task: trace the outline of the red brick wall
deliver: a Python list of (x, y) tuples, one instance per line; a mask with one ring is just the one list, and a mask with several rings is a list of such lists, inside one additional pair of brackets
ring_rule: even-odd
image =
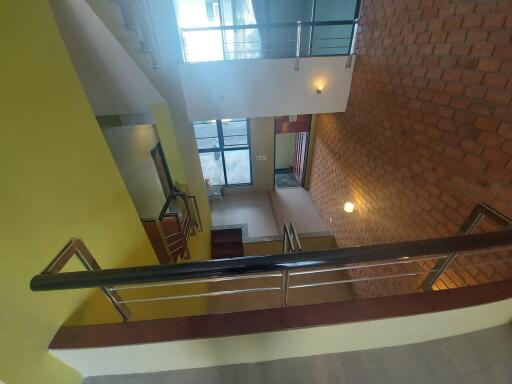
[[(350, 99), (345, 113), (316, 116), (316, 139), (313, 157), (310, 191), (325, 219), (331, 218), (333, 230), (339, 246), (453, 235), (477, 202), (485, 201), (512, 216), (512, 1), (388, 0), (363, 0)], [(343, 212), (343, 201), (355, 201), (356, 211), (350, 215)]]

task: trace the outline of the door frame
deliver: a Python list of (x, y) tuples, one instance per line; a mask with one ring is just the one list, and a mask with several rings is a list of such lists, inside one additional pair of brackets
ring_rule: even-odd
[[(306, 149), (305, 153), (304, 168), (304, 175), (301, 185), (300, 183), (300, 187), (304, 188), (305, 182), (306, 182), (307, 164), (309, 160), (309, 148), (311, 132), (312, 116), (310, 122), (309, 130), (305, 132), (307, 132)], [(274, 117), (274, 150), (273, 177), (273, 190), (277, 189), (276, 188), (275, 180), (276, 172), (276, 137), (278, 133), (277, 132), (276, 121), (276, 117)]]

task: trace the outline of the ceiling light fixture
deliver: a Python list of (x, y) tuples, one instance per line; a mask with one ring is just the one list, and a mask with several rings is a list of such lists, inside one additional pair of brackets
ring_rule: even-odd
[(345, 202), (343, 208), (345, 212), (349, 213), (353, 212), (355, 207), (354, 203), (350, 202)]

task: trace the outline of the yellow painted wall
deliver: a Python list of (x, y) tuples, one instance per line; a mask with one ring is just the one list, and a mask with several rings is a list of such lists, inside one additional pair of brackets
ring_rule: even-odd
[[(150, 108), (155, 123), (154, 127), (164, 152), (173, 181), (180, 189), (188, 191), (188, 175), (185, 170), (182, 158), (182, 152), (177, 143), (174, 128), (169, 109), (166, 103), (152, 104)], [(128, 305), (132, 315), (130, 319), (132, 321), (206, 314), (208, 310), (208, 298), (195, 298), (193, 299), (176, 300), (160, 302), (134, 303)], [(121, 318), (110, 306), (100, 291), (96, 292), (66, 320), (65, 325), (80, 325), (119, 322)], [(141, 290), (130, 290), (120, 292), (123, 299), (163, 297), (207, 292), (209, 288), (208, 284), (188, 284), (184, 286), (161, 287)], [(204, 230), (189, 237), (188, 245), (193, 260), (204, 260), (210, 258), (210, 232), (208, 228), (209, 214), (204, 218), (204, 209), (200, 208), (203, 220), (207, 220)], [(126, 145), (126, 143), (112, 143), (116, 147)], [(112, 140), (120, 139), (119, 135), (115, 135)], [(151, 260), (150, 264), (157, 264), (156, 260)], [(157, 214), (163, 206), (162, 202)], [(104, 132), (110, 128), (105, 128)]]
[(181, 187), (197, 197), (199, 208), (205, 232), (190, 238), (189, 245), (193, 260), (201, 260), (209, 258), (211, 220), (209, 207), (192, 125), (188, 120), (177, 64), (180, 62), (181, 49), (176, 31), (171, 24), (175, 23), (172, 2), (167, 0), (151, 0), (151, 7), (153, 14), (153, 21), (158, 34), (162, 69), (155, 70), (148, 55), (141, 52), (140, 47), (133, 34), (126, 30), (123, 24), (120, 8), (115, 2), (100, 0), (87, 0), (88, 4), (104, 23), (167, 102), (152, 105), (150, 108), (166, 159), (173, 178)]
[(4, 53), (0, 62), (0, 191), (0, 253), (1, 257), (0, 282), (0, 379), (7, 384), (50, 383), (80, 383), (81, 376), (48, 354), (46, 348), (54, 333), (70, 314), (87, 299), (92, 290), (34, 293), (29, 290), (30, 277), (40, 272), (73, 235), (80, 235), (103, 267), (150, 264), (156, 260), (134, 207), (87, 101), (61, 39), (47, 0), (0, 1), (0, 44)]

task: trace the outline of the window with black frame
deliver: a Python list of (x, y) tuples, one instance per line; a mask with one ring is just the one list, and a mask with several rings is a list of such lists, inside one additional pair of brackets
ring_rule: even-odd
[[(288, 58), (295, 57), (298, 51), (300, 57), (312, 56), (349, 55), (356, 33), (361, 0), (174, 0), (174, 6), (181, 38), (183, 58), (185, 62), (196, 62), (264, 58)], [(301, 21), (300, 28), (296, 24)]]
[(246, 185), (252, 183), (251, 164), (249, 123), (247, 119), (221, 119), (223, 120), (200, 121), (193, 123), (204, 179), (211, 185), (231, 186), (236, 185)]

